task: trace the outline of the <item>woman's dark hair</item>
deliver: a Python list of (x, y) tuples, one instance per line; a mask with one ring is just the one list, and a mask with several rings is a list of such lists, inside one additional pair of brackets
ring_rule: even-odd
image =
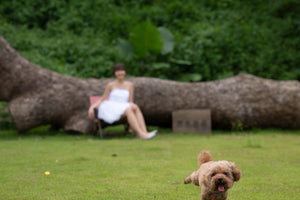
[(116, 71), (120, 70), (124, 70), (126, 73), (126, 68), (124, 64), (122, 63), (118, 63), (114, 65), (114, 70), (113, 68), (114, 75)]

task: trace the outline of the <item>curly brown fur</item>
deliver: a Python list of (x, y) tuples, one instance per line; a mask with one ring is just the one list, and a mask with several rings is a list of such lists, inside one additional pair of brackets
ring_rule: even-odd
[(198, 159), (198, 164), (199, 170), (195, 171), (183, 181), (187, 184), (192, 182), (193, 183), (201, 188), (201, 200), (212, 200), (215, 196), (215, 200), (227, 200), (228, 191), (233, 185), (234, 181), (238, 181), (241, 177), (241, 172), (234, 163), (225, 160), (219, 161), (213, 161), (211, 154), (207, 151), (204, 151), (199, 154)]

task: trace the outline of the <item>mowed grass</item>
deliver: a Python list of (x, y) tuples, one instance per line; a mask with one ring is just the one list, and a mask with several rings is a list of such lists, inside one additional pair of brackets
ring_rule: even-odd
[[(149, 199), (191, 199), (200, 199), (200, 189), (192, 184), (183, 185), (184, 178), (197, 168), (197, 157), (200, 151), (208, 150), (212, 153), (214, 160), (227, 160), (235, 162), (242, 172), (242, 177), (240, 181), (235, 183), (229, 194), (229, 200), (261, 200), (270, 199), (274, 200), (299, 199), (300, 191), (300, 131), (263, 130), (251, 132), (234, 133), (230, 132), (214, 132), (210, 135), (190, 133), (186, 134), (180, 133), (173, 133), (169, 130), (160, 130), (157, 137), (147, 142), (131, 136), (106, 137), (103, 141), (97, 137), (80, 135), (72, 136), (61, 133), (48, 134), (46, 131), (37, 129), (26, 135), (17, 134), (16, 131), (0, 131), (0, 199), (55, 199)], [(45, 176), (46, 171), (51, 173)]]

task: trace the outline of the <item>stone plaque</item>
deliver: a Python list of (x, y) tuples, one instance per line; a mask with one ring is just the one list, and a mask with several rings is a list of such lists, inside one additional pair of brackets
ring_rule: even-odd
[(172, 126), (173, 132), (184, 132), (205, 133), (211, 133), (211, 114), (210, 109), (192, 109), (188, 110), (179, 110), (172, 112)]

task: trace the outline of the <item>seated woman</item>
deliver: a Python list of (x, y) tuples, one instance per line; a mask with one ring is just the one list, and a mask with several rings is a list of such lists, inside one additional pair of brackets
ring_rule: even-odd
[(143, 115), (141, 111), (137, 105), (133, 102), (134, 94), (134, 90), (133, 83), (125, 80), (126, 70), (124, 63), (119, 63), (114, 66), (114, 74), (116, 79), (108, 84), (101, 99), (92, 105), (89, 109), (88, 114), (90, 119), (94, 119), (94, 108), (98, 108), (98, 118), (101, 119), (110, 124), (120, 119), (124, 115), (126, 116), (129, 124), (134, 130), (141, 139), (150, 139), (154, 137), (157, 131), (147, 132), (146, 126)]

